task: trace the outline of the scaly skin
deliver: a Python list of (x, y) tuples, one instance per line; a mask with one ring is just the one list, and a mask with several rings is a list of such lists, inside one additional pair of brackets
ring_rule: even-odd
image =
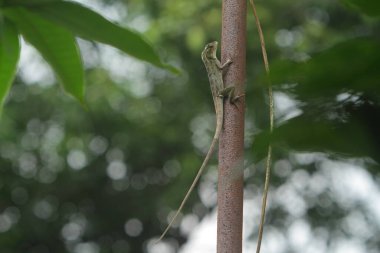
[(235, 101), (240, 96), (236, 97), (233, 96), (234, 92), (234, 87), (225, 88), (223, 83), (222, 72), (223, 68), (232, 63), (229, 59), (222, 65), (217, 58), (216, 54), (217, 50), (218, 42), (214, 41), (206, 45), (201, 55), (203, 61), (207, 71), (216, 114), (216, 128), (213, 140), (205, 158), (197, 174), (185, 196), (180, 205), (177, 211), (164, 231), (160, 237), (156, 242), (160, 241), (166, 234), (172, 225), (183, 208), (192, 191), (193, 191), (198, 181), (208, 162), (212, 155), (219, 138), (222, 129), (223, 123), (223, 98), (228, 96), (231, 102)]

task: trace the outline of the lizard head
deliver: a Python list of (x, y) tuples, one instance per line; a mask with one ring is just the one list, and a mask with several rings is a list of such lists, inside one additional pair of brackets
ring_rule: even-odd
[(216, 53), (218, 45), (218, 43), (217, 41), (213, 41), (215, 42), (208, 43), (205, 47), (202, 53), (202, 58), (212, 59), (216, 59)]

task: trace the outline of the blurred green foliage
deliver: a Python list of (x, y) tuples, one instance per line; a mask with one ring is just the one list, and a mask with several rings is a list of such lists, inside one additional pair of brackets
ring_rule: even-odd
[[(206, 74), (200, 59), (200, 53), (205, 43), (220, 38), (220, 3), (203, 1), (143, 0), (105, 1), (99, 7), (118, 14), (122, 23), (143, 32), (166, 59), (179, 65), (184, 71), (182, 76), (175, 76), (132, 60), (116, 51), (95, 44), (80, 42), (85, 64), (87, 110), (44, 80), (32, 83), (22, 66), (5, 105), (0, 128), (0, 247), (2, 253), (93, 252), (97, 253), (148, 252), (149, 240), (158, 235), (166, 224), (168, 214), (178, 206), (193, 178), (211, 141), (214, 124), (213, 107)], [(272, 69), (271, 74), (276, 96), (291, 97), (294, 107), (277, 111), (277, 128), (271, 137), (267, 135), (268, 113), (264, 72), (258, 38), (252, 14), (248, 14), (247, 88), (246, 180), (248, 192), (252, 184), (260, 187), (263, 177), (262, 162), (269, 139), (273, 142), (275, 155), (273, 189), (283, 187), (287, 181), (316, 175), (321, 166), (321, 159), (315, 159), (302, 163), (295, 159), (294, 152), (312, 152), (343, 161), (358, 159), (374, 178), (378, 177), (379, 123), (379, 22), (356, 9), (349, 9), (340, 2), (326, 1), (287, 1), (256, 2), (265, 35)], [(312, 227), (329, 231), (328, 247), (334, 239), (345, 233), (343, 219), (351, 209), (358, 210), (371, 224), (371, 218), (362, 205), (349, 206), (334, 198), (329, 187), (320, 193), (299, 192), (307, 204), (305, 215)], [(291, 219), (295, 219), (285, 207), (275, 203), (269, 210), (267, 222), (285, 233)], [(211, 207), (201, 202), (195, 192), (185, 210), (203, 218)], [(177, 239), (168, 242), (175, 251), (187, 238), (177, 229), (173, 229), (168, 236)], [(369, 249), (376, 249), (380, 242), (377, 237), (366, 237), (361, 237)], [(379, 233), (379, 227), (369, 224), (374, 235)], [(284, 164), (291, 164), (287, 173)], [(290, 248), (282, 252), (296, 252)]]
[(156, 51), (139, 33), (116, 25), (90, 9), (72, 1), (52, 0), (41, 0), (25, 1), (0, 1), (0, 61), (2, 66), (0, 70), (0, 86), (4, 88), (0, 89), (0, 107), (8, 94), (10, 84), (13, 81), (20, 51), (19, 40), (21, 36), (36, 48), (53, 69), (66, 92), (74, 97), (84, 104), (84, 74), (82, 62), (75, 38), (77, 36), (92, 41), (101, 42), (115, 47), (136, 58), (150, 63), (158, 67), (164, 68), (178, 74), (179, 70), (173, 66), (163, 63)]

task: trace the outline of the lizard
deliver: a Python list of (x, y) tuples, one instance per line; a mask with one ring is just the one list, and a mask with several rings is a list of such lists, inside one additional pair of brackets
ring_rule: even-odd
[(245, 95), (235, 96), (235, 87), (231, 86), (229, 87), (225, 87), (223, 81), (223, 77), (222, 72), (224, 68), (233, 62), (229, 59), (222, 65), (216, 55), (218, 44), (217, 40), (207, 44), (202, 52), (201, 57), (204, 64), (207, 72), (215, 109), (216, 117), (216, 124), (214, 136), (208, 151), (200, 168), (179, 207), (175, 214), (160, 237), (156, 242), (160, 241), (166, 234), (172, 225), (183, 208), (192, 191), (193, 191), (200, 177), (213, 153), (223, 127), (224, 107), (223, 101), (225, 97), (228, 97), (230, 102), (233, 103), (240, 97)]

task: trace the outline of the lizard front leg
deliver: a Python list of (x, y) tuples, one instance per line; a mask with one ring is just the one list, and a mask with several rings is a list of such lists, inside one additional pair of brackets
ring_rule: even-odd
[(231, 64), (232, 64), (232, 60), (231, 59), (227, 59), (227, 61), (225, 63), (221, 64), (219, 60), (217, 62), (216, 60), (216, 65), (220, 70), (224, 70), (223, 69)]

